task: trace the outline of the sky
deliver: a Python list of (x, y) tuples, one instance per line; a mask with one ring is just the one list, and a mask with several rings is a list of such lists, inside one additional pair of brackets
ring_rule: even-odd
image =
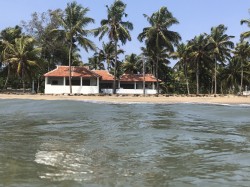
[[(223, 24), (229, 28), (226, 34), (236, 36), (233, 40), (235, 43), (239, 41), (239, 37), (241, 33), (250, 29), (247, 25), (241, 25), (239, 20), (246, 19), (250, 19), (250, 15), (249, 11), (250, 7), (250, 0), (123, 0), (123, 2), (127, 4), (126, 12), (129, 16), (125, 19), (133, 23), (134, 27), (133, 31), (131, 31), (132, 41), (125, 44), (122, 48), (126, 51), (125, 55), (133, 53), (140, 54), (140, 47), (144, 45), (137, 40), (138, 34), (142, 32), (143, 28), (149, 26), (148, 22), (143, 16), (143, 14), (151, 15), (152, 13), (157, 11), (161, 6), (166, 6), (170, 12), (172, 12), (173, 16), (177, 18), (180, 23), (177, 25), (170, 27), (169, 29), (177, 32), (181, 35), (183, 43), (204, 32), (209, 33), (211, 28), (220, 24)], [(45, 12), (49, 9), (53, 10), (58, 8), (65, 9), (68, 3), (73, 2), (69, 0), (0, 0), (0, 30), (17, 25), (19, 25), (22, 20), (27, 21), (31, 20), (31, 15), (34, 11), (40, 13)], [(106, 5), (111, 5), (115, 0), (75, 0), (84, 7), (88, 7), (90, 11), (86, 15), (95, 19), (95, 23), (89, 26), (89, 28), (96, 28), (100, 26), (100, 21), (107, 18), (107, 14)], [(88, 53), (82, 50), (81, 55), (84, 62), (92, 55), (92, 53)], [(100, 48), (102, 45), (102, 41), (100, 41), (96, 38), (89, 38)]]

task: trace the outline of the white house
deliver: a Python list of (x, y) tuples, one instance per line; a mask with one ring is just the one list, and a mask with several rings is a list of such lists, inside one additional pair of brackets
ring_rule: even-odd
[[(72, 66), (72, 92), (79, 94), (93, 94), (102, 93), (111, 94), (113, 86), (114, 76), (109, 73), (108, 71), (104, 70), (91, 70), (87, 67), (80, 67)], [(116, 92), (118, 94), (143, 94), (143, 83), (145, 79), (145, 90), (146, 94), (156, 94), (157, 92), (155, 88), (156, 79), (153, 75), (149, 74), (145, 74), (145, 78), (142, 74), (123, 74), (118, 81)], [(58, 66), (57, 68), (49, 72), (44, 75), (45, 79), (45, 94), (61, 94), (70, 92), (69, 85), (69, 66)]]
[[(72, 87), (72, 91), (73, 93), (82, 94), (94, 94), (99, 93), (99, 84), (100, 76), (92, 71), (85, 67), (74, 67), (73, 65), (72, 70), (71, 79)], [(57, 68), (49, 72), (44, 75), (45, 79), (45, 94), (57, 94), (70, 93), (69, 82), (69, 67), (67, 66), (57, 66)]]

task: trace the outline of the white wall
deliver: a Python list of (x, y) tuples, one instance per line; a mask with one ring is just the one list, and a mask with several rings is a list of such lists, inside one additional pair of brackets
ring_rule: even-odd
[[(59, 94), (70, 93), (70, 89), (69, 86), (50, 85), (46, 84), (45, 87), (45, 94)], [(95, 94), (99, 93), (99, 87), (97, 86), (72, 86), (72, 93), (83, 94)]]
[(243, 95), (247, 96), (250, 95), (250, 91), (243, 91)]

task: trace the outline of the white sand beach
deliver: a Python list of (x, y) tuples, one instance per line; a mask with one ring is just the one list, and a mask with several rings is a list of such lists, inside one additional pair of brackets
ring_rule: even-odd
[(250, 104), (250, 97), (242, 96), (229, 95), (223, 96), (218, 96), (210, 95), (198, 97), (196, 96), (182, 96), (178, 95), (172, 96), (167, 96), (161, 95), (157, 97), (155, 96), (149, 96), (145, 97), (139, 96), (124, 96), (120, 95), (116, 96), (117, 95), (107, 96), (85, 96), (83, 95), (79, 96), (57, 95), (53, 95), (31, 94), (0, 94), (0, 99), (21, 99), (44, 100), (65, 100), (86, 101), (97, 102), (120, 103), (159, 103), (163, 104), (176, 103), (200, 103), (223, 104)]

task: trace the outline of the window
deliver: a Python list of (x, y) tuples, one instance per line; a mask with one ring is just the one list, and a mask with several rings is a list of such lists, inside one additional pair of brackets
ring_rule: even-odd
[(82, 85), (85, 86), (90, 86), (90, 80), (88, 79), (83, 79), (82, 81)]
[(57, 77), (48, 77), (47, 84), (56, 85), (63, 85), (63, 78)]
[(108, 89), (113, 88), (113, 83), (100, 83), (100, 88), (103, 89)]
[(58, 80), (52, 80), (51, 83), (53, 85), (58, 85)]
[(124, 89), (134, 89), (134, 84), (120, 84), (120, 87)]
[(75, 79), (72, 79), (72, 85), (75, 86), (80, 86), (80, 78), (79, 80)]
[[(72, 77), (71, 80), (72, 87), (73, 86), (80, 86), (80, 78), (76, 77)], [(66, 81), (66, 85), (69, 85), (69, 80), (67, 77)]]

